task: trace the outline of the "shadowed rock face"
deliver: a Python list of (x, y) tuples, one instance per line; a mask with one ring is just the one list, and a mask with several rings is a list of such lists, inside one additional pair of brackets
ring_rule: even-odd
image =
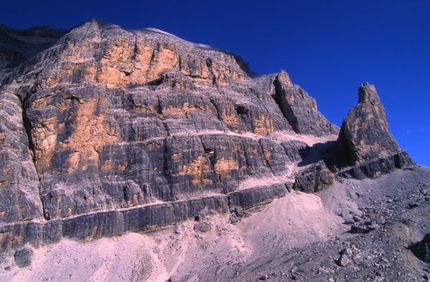
[[(147, 231), (190, 219), (207, 210), (224, 213), (251, 208), (284, 196), (292, 188), (308, 192), (317, 191), (333, 182), (333, 176), (322, 162), (307, 166), (323, 159), (312, 156), (303, 162), (303, 151), (317, 151), (328, 146), (314, 146), (314, 150), (307, 150), (315, 143), (333, 141), (339, 130), (318, 112), (315, 100), (302, 89), (291, 82), (287, 73), (258, 76), (250, 72), (247, 63), (232, 53), (188, 42), (159, 30), (149, 29), (127, 31), (108, 23), (92, 20), (75, 28), (60, 38), (51, 36), (46, 49), (29, 58), (25, 57), (20, 65), (6, 69), (0, 87), (0, 185), (2, 196), (0, 203), (0, 250), (20, 247), (28, 243), (35, 246), (59, 241), (62, 237), (88, 239), (118, 235), (130, 231)], [(373, 86), (362, 86), (360, 102), (345, 120), (339, 139), (349, 166), (397, 153), (401, 151), (388, 131), (384, 110)]]
[(416, 243), (409, 247), (415, 255), (416, 256), (421, 260), (427, 263), (429, 263), (430, 261), (430, 233), (427, 233), (421, 241)]
[[(385, 109), (381, 103), (379, 96), (374, 85), (366, 83), (361, 85), (358, 90), (358, 104), (352, 108), (343, 122), (338, 140), (338, 149), (340, 154), (339, 161), (341, 166), (356, 166), (365, 163), (392, 156), (398, 154), (402, 151), (391, 133), (389, 132)], [(413, 161), (409, 160), (409, 164)], [(405, 154), (400, 154), (402, 156)]]
[(275, 82), (274, 81), (276, 91), (274, 98), (280, 106), (280, 108), (284, 116), (292, 127), (295, 132), (299, 134), (311, 134), (317, 136), (321, 136), (338, 133), (339, 129), (338, 127), (328, 122), (326, 118), (317, 110), (317, 105), (315, 99), (311, 97), (301, 88), (296, 85), (292, 84), (287, 73), (281, 71), (277, 76)]
[(57, 42), (59, 38), (63, 36), (67, 31), (60, 29), (52, 29), (49, 27), (35, 27), (28, 30), (16, 30), (10, 29), (3, 25), (0, 25), (0, 80), (10, 71), (21, 63)]

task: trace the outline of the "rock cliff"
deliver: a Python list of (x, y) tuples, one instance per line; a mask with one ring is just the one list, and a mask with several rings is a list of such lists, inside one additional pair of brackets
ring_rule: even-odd
[(348, 175), (360, 179), (366, 177), (376, 177), (392, 171), (396, 168), (404, 168), (414, 163), (406, 152), (403, 152), (390, 132), (389, 132), (385, 109), (381, 103), (379, 96), (374, 85), (366, 83), (359, 85), (358, 94), (358, 104), (352, 108), (343, 122), (339, 135), (337, 147), (338, 159), (338, 163), (339, 167), (350, 166), (354, 168), (344, 170), (343, 175)]
[[(391, 168), (402, 168), (412, 163), (389, 133), (384, 110), (372, 85), (361, 86), (359, 104), (351, 110), (341, 129), (327, 121), (317, 109), (315, 100), (297, 85), (293, 84), (285, 71), (269, 75), (257, 75), (251, 72), (247, 63), (235, 54), (200, 44), (191, 43), (157, 29), (125, 30), (115, 25), (93, 19), (68, 32), (47, 29), (45, 33), (25, 33), (37, 37), (38, 45), (13, 43), (10, 36), (24, 33), (0, 27), (1, 50), (0, 121), (0, 187), (2, 194), (0, 205), (0, 251), (17, 248), (29, 243), (36, 247), (42, 244), (56, 242), (62, 238), (91, 239), (122, 234), (131, 231), (147, 231), (201, 216), (210, 211), (240, 215), (242, 211), (285, 196), (292, 188), (308, 192), (317, 191), (333, 183), (335, 173), (357, 168), (364, 163), (402, 155), (406, 161)], [(391, 171), (378, 166), (373, 176)]]

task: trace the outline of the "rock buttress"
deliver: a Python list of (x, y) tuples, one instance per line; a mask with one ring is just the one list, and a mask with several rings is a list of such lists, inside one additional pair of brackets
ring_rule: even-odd
[(393, 136), (389, 131), (385, 108), (381, 104), (379, 96), (374, 85), (366, 83), (359, 85), (358, 94), (358, 104), (353, 107), (349, 112), (342, 125), (337, 143), (337, 159), (339, 167), (351, 166), (356, 168), (351, 171), (352, 176), (356, 178), (362, 178), (366, 176), (374, 177), (391, 171), (395, 168), (402, 168), (414, 163), (406, 152), (402, 151)]
[(308, 93), (298, 86), (291, 83), (289, 76), (285, 71), (281, 71), (277, 76), (274, 82), (275, 90), (274, 99), (278, 104), (284, 116), (292, 127), (295, 132), (299, 134), (308, 134), (318, 136), (323, 136), (333, 134), (338, 134), (339, 128), (328, 121), (317, 109), (317, 105), (314, 98), (310, 97)]

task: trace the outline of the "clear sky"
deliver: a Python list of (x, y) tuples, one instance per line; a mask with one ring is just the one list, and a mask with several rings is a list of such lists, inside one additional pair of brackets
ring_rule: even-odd
[(13, 29), (25, 29), (33, 26), (48, 25), (53, 27), (70, 28), (92, 18), (96, 18), (117, 24), (126, 29), (152, 27), (161, 29), (190, 41), (209, 45), (234, 52), (249, 62), (252, 70), (258, 73), (276, 73), (283, 69), (289, 73), (293, 82), (301, 86), (316, 99), (320, 110), (330, 121), (340, 126), (344, 117), (357, 101), (357, 86), (364, 81), (375, 85), (387, 112), (390, 129), (403, 149), (409, 153), (419, 163), (430, 167), (430, 0), (275, 0), (271, 1), (253, 0), (231, 0), (151, 1), (115, 0), (93, 1), (89, 0), (37, 1), (22, 0), (18, 1), (2, 1), (0, 22)]

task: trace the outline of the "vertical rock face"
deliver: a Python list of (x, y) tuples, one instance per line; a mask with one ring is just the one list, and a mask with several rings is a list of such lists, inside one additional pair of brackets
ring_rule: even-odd
[[(75, 28), (57, 40), (50, 34), (43, 51), (17, 61), (0, 50), (3, 75), (0, 86), (0, 186), (2, 197), (0, 203), (0, 250), (19, 247), (29, 242), (34, 245), (55, 242), (64, 237), (84, 239), (116, 235), (129, 231), (143, 231), (170, 225), (196, 216), (205, 209), (223, 213), (254, 207), (285, 195), (297, 177), (295, 189), (311, 192), (331, 184), (333, 177), (322, 162), (310, 167), (298, 178), (293, 172), (298, 170), (305, 151), (315, 143), (316, 135), (319, 142), (334, 141), (338, 128), (330, 123), (318, 112), (315, 100), (291, 81), (285, 71), (272, 75), (256, 75), (250, 73), (247, 63), (234, 54), (204, 45), (191, 43), (156, 29), (126, 30), (105, 22), (92, 20)], [(365, 85), (360, 91), (360, 102), (345, 120), (339, 140), (345, 150), (347, 164), (354, 164), (399, 152), (399, 148), (388, 132), (384, 112), (373, 86)], [(18, 52), (24, 52), (29, 45), (24, 45)], [(8, 45), (11, 51), (18, 50), (16, 46)]]
[(42, 206), (40, 201), (37, 174), (33, 162), (31, 152), (29, 148), (29, 141), (22, 117), (22, 110), (21, 103), (17, 96), (9, 94), (0, 94), (0, 187), (1, 191), (0, 212), (0, 222), (5, 223), (12, 223), (18, 221), (28, 221), (36, 218), (40, 218), (42, 213)]
[(317, 110), (317, 105), (315, 99), (309, 96), (303, 89), (296, 85), (292, 84), (287, 73), (281, 71), (277, 76), (275, 82), (274, 81), (276, 91), (274, 97), (279, 105), (284, 116), (292, 127), (295, 132), (299, 134), (311, 134), (317, 136), (321, 136), (333, 134), (337, 134), (339, 129), (334, 125), (328, 122), (326, 118)]
[(366, 83), (359, 85), (358, 94), (358, 104), (352, 108), (343, 122), (338, 140), (337, 155), (339, 166), (362, 166), (353, 169), (347, 173), (355, 178), (374, 177), (378, 176), (382, 173), (386, 173), (398, 168), (402, 168), (414, 163), (406, 152), (403, 152), (390, 132), (389, 132), (385, 109), (381, 103), (379, 96), (374, 85)]
[[(1, 164), (0, 242), (3, 250), (19, 247), (30, 241), (33, 245), (58, 241), (64, 236), (79, 239), (122, 234), (122, 232), (153, 229), (191, 218), (207, 208), (224, 213), (229, 211), (229, 203), (236, 209), (249, 208), (285, 195), (291, 184), (291, 169), (301, 160), (299, 149), (306, 145), (296, 133), (321, 136), (336, 129), (317, 112), (315, 101), (290, 81), (287, 74), (250, 76), (247, 63), (234, 54), (204, 45), (191, 43), (159, 30), (149, 29), (127, 31), (106, 22), (92, 20), (75, 28), (60, 38), (53, 31), (13, 32), (2, 26), (3, 41), (2, 70), (4, 74), (0, 87), (0, 120)], [(38, 53), (31, 43), (10, 45), (10, 38), (28, 35), (41, 37), (45, 50)], [(313, 130), (311, 123), (318, 124), (322, 119), (329, 130)], [(303, 115), (299, 107), (310, 105), (310, 115)], [(9, 51), (28, 54), (15, 60)], [(293, 109), (287, 113), (284, 107)]]
[(339, 138), (345, 149), (345, 160), (348, 165), (356, 165), (360, 163), (392, 155), (401, 151), (399, 146), (390, 132), (389, 132), (385, 109), (381, 103), (379, 96), (374, 85), (365, 83), (361, 85), (358, 90), (359, 101), (357, 105), (352, 108), (343, 122), (340, 133)]

